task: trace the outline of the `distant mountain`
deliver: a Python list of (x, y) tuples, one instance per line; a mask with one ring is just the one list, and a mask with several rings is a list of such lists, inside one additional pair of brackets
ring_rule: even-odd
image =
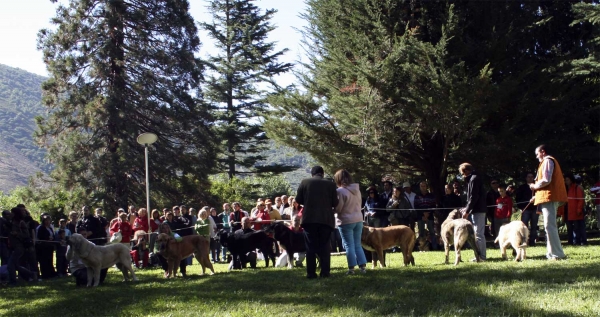
[(28, 177), (39, 171), (48, 172), (52, 166), (44, 161), (45, 151), (35, 145), (32, 137), (36, 127), (34, 118), (39, 115), (45, 115), (46, 111), (41, 102), (42, 91), (41, 84), (47, 78), (19, 69), (0, 64), (0, 191), (7, 193), (15, 187), (21, 185), (27, 185)]

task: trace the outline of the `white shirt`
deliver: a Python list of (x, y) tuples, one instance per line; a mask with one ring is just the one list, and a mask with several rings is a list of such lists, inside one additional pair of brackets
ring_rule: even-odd
[(550, 156), (546, 156), (543, 160), (541, 164), (542, 164), (541, 172), (542, 176), (538, 171), (538, 175), (536, 177), (535, 188), (538, 189), (547, 186), (550, 182), (551, 181), (554, 168), (554, 161)]

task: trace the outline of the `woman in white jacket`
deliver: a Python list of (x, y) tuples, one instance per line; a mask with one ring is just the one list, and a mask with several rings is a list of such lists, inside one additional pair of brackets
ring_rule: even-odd
[(363, 227), (363, 217), (361, 211), (361, 195), (358, 183), (352, 183), (352, 179), (350, 174), (347, 170), (343, 169), (337, 171), (334, 176), (334, 180), (337, 186), (337, 193), (339, 202), (335, 209), (337, 216), (336, 223), (341, 235), (343, 245), (346, 251), (346, 255), (349, 269), (347, 275), (354, 274), (354, 267), (358, 265), (361, 273), (366, 273), (366, 258), (361, 245), (361, 238)]

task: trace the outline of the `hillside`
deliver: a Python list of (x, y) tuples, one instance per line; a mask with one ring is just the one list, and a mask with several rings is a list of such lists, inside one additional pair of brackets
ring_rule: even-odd
[(51, 166), (43, 161), (45, 152), (34, 144), (32, 136), (35, 129), (34, 117), (45, 114), (45, 110), (41, 104), (41, 85), (45, 78), (19, 69), (0, 64), (0, 191), (7, 192), (11, 190), (16, 186), (27, 184), (28, 177), (39, 171), (47, 172)]

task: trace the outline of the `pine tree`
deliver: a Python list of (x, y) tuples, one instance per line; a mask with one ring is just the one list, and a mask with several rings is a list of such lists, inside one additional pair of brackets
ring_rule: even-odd
[(220, 162), (230, 178), (239, 173), (282, 172), (290, 169), (280, 166), (257, 166), (257, 163), (265, 158), (259, 154), (263, 150), (267, 139), (262, 127), (262, 117), (268, 109), (264, 97), (267, 93), (262, 88), (269, 84), (276, 88), (273, 77), (286, 72), (293, 66), (291, 64), (278, 62), (278, 58), (288, 50), (275, 51), (275, 43), (267, 41), (268, 34), (275, 28), (269, 21), (277, 10), (267, 10), (263, 13), (251, 0), (216, 0), (210, 2), (210, 8), (213, 18), (213, 23), (200, 23), (202, 27), (216, 43), (219, 53), (209, 58), (207, 63), (208, 73), (204, 97), (214, 106), (214, 115), (217, 120), (217, 128), (223, 144), (223, 154)]
[[(273, 98), (270, 103), (278, 110), (268, 117), (265, 128), (269, 136), (300, 150), (308, 152), (332, 172), (338, 168), (348, 168), (363, 178), (374, 181), (389, 173), (428, 179), (438, 197), (443, 193), (443, 185), (461, 162), (468, 161), (485, 173), (512, 176), (536, 166), (531, 150), (540, 143), (556, 144), (559, 152), (572, 154), (572, 160), (588, 164), (593, 160), (576, 150), (597, 144), (598, 127), (591, 124), (593, 104), (588, 94), (596, 94), (580, 80), (570, 80), (566, 85), (555, 81), (560, 75), (553, 68), (562, 62), (589, 54), (581, 44), (590, 41), (590, 34), (582, 27), (567, 27), (574, 19), (567, 1), (496, 1), (492, 2), (470, 1), (453, 2), (414, 0), (376, 2), (364, 0), (310, 0), (305, 18), (310, 22), (304, 32), (310, 57), (300, 89), (285, 92)], [(582, 126), (589, 130), (584, 134), (576, 134)]]
[(83, 187), (93, 201), (102, 201), (109, 208), (123, 207), (130, 203), (145, 202), (144, 148), (136, 143), (136, 137), (145, 131), (158, 134), (158, 140), (150, 149), (150, 168), (153, 199), (163, 196), (178, 200), (186, 195), (199, 196), (199, 189), (192, 182), (206, 180), (214, 158), (211, 133), (208, 127), (210, 119), (207, 107), (191, 94), (199, 87), (201, 76), (201, 63), (193, 54), (199, 50), (200, 43), (194, 21), (188, 12), (189, 6), (187, 0), (136, 0), (104, 1), (71, 0), (67, 6), (60, 5), (52, 22), (57, 26), (56, 30), (43, 29), (39, 33), (38, 46), (42, 51), (51, 77), (43, 84), (44, 104), (50, 113), (47, 119), (39, 118), (37, 137), (41, 145), (48, 148), (50, 160), (57, 166), (51, 176), (65, 188)]

